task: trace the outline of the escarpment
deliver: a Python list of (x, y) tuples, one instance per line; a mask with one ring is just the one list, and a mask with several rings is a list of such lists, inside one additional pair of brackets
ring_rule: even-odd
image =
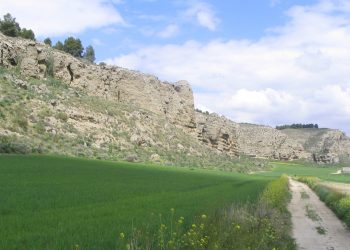
[[(36, 145), (43, 145), (43, 140), (52, 139), (53, 143), (62, 142), (61, 148), (65, 145), (62, 141), (69, 142), (72, 148), (59, 149), (59, 145), (48, 145), (48, 152), (55, 151), (78, 155), (92, 155), (105, 158), (126, 157), (130, 159), (149, 160), (171, 164), (170, 162), (192, 164), (198, 163), (202, 166), (211, 165), (215, 166), (221, 160), (225, 166), (242, 155), (257, 158), (284, 160), (306, 159), (327, 163), (335, 163), (343, 156), (350, 157), (350, 140), (343, 133), (330, 130), (326, 133), (312, 134), (303, 134), (307, 130), (282, 131), (266, 126), (236, 123), (222, 116), (195, 111), (193, 93), (188, 81), (180, 81), (173, 83), (160, 81), (157, 77), (139, 72), (115, 66), (97, 65), (77, 59), (70, 55), (41, 43), (23, 39), (6, 37), (0, 33), (0, 67), (18, 72), (14, 74), (5, 73), (1, 76), (4, 82), (0, 87), (0, 101), (5, 100), (8, 105), (3, 111), (5, 119), (0, 120), (0, 136), (30, 141)], [(20, 121), (25, 128), (17, 128), (14, 123), (20, 118), (12, 119), (18, 107), (22, 107)], [(15, 96), (19, 94), (23, 96), (10, 98), (1, 92), (3, 87)], [(31, 97), (19, 103), (9, 103), (6, 99), (19, 100), (24, 96)], [(49, 85), (53, 78), (66, 86)], [(74, 151), (74, 145), (80, 149)], [(0, 106), (0, 116), (2, 111)]]
[(166, 118), (173, 123), (191, 130), (195, 128), (194, 106), (192, 89), (186, 81), (181, 81), (172, 84), (164, 82), (153, 76), (134, 71), (112, 66), (102, 66), (85, 63), (61, 51), (55, 50), (44, 44), (28, 40), (14, 38), (10, 38), (0, 34), (1, 66), (9, 67), (18, 66), (23, 75), (41, 79), (46, 78), (49, 72), (49, 67), (51, 67), (51, 73), (54, 77), (63, 81), (70, 85), (84, 90), (87, 94), (95, 96), (101, 96), (109, 100), (116, 100), (122, 103), (132, 104), (138, 107), (148, 110)]

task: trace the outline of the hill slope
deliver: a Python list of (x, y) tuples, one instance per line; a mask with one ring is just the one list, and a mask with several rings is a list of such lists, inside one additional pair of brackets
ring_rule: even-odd
[[(192, 89), (185, 80), (174, 83), (163, 82), (154, 76), (114, 66), (101, 66), (87, 63), (77, 59), (68, 54), (54, 49), (42, 43), (16, 38), (10, 38), (0, 34), (0, 110), (1, 114), (0, 127), (0, 137), (3, 147), (10, 147), (16, 141), (29, 147), (36, 152), (59, 153), (113, 159), (127, 158), (131, 160), (152, 161), (159, 161), (170, 164), (208, 166), (232, 169), (232, 162), (242, 156), (282, 160), (311, 159), (314, 152), (309, 151), (302, 142), (278, 130), (265, 126), (238, 124), (218, 115), (195, 112)], [(335, 154), (346, 155), (350, 150), (344, 147)]]
[(302, 129), (284, 129), (280, 131), (285, 134), (290, 138), (300, 143), (304, 148), (306, 150), (311, 153), (314, 161), (322, 163), (337, 163), (340, 161), (347, 161), (350, 157), (350, 138), (346, 136), (343, 132), (333, 129), (325, 129), (306, 128)]

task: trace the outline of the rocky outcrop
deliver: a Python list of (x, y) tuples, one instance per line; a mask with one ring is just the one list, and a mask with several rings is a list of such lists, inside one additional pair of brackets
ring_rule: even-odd
[(207, 114), (200, 112), (196, 112), (197, 126), (197, 131), (199, 140), (220, 152), (227, 152), (232, 156), (244, 155), (256, 158), (274, 159), (281, 160), (292, 160), (304, 158), (308, 158), (311, 159), (311, 154), (305, 151), (302, 145), (275, 129), (270, 127), (250, 124), (241, 124), (235, 123), (225, 117), (214, 114)]
[[(301, 130), (296, 134), (287, 130), (280, 131), (270, 127), (248, 124), (238, 124), (222, 116), (194, 111), (194, 105), (192, 89), (186, 80), (173, 83), (163, 82), (154, 76), (114, 66), (97, 65), (85, 62), (41, 43), (23, 39), (5, 37), (0, 32), (0, 67), (15, 68), (21, 72), (21, 79), (10, 74), (4, 75), (3, 79), (13, 84), (17, 90), (30, 92), (34, 98), (27, 103), (27, 108), (31, 108), (29, 117), (28, 130), (34, 134), (39, 130), (53, 136), (64, 135), (65, 140), (80, 141), (80, 147), (90, 147), (112, 155), (114, 147), (119, 152), (125, 151), (127, 155), (120, 154), (126, 159), (147, 160), (158, 162), (164, 162), (175, 159), (166, 153), (178, 154), (177, 161), (193, 157), (204, 161), (200, 164), (207, 164), (206, 155), (212, 155), (208, 159), (220, 157), (231, 162), (233, 158), (243, 155), (259, 158), (284, 160), (309, 159), (324, 163), (336, 163), (344, 156), (350, 157), (350, 140), (342, 132), (333, 130), (320, 130), (310, 133)], [(70, 88), (57, 90), (45, 83), (50, 75), (63, 82)], [(12, 124), (4, 124), (0, 123), (0, 130), (10, 131)], [(32, 84), (30, 78), (39, 79), (38, 84)], [(44, 113), (55, 114), (44, 118)], [(135, 151), (142, 149), (136, 157)], [(0, 99), (4, 97), (0, 90)], [(61, 94), (52, 95), (56, 91)], [(27, 131), (20, 136), (26, 136)], [(86, 96), (92, 97), (90, 101)], [(141, 151), (146, 155), (141, 155)]]
[[(0, 65), (6, 67), (12, 67), (17, 66), (23, 75), (40, 79), (44, 79), (48, 73), (53, 74), (57, 78), (64, 81), (71, 86), (82, 89), (90, 95), (101, 96), (110, 100), (116, 100), (121, 103), (130, 104), (142, 109), (148, 110), (166, 118), (173, 123), (190, 130), (195, 128), (194, 107), (192, 90), (187, 81), (181, 81), (172, 84), (167, 82), (163, 82), (154, 76), (149, 75), (134, 71), (112, 66), (101, 66), (85, 63), (61, 51), (55, 50), (44, 44), (28, 40), (6, 37), (0, 33)], [(50, 67), (52, 72), (48, 72)]]
[(238, 156), (238, 148), (236, 130), (237, 132), (237, 124), (233, 122), (222, 116), (218, 116), (217, 114), (212, 114), (210, 115), (199, 112), (196, 112), (197, 128), (198, 139), (205, 144), (209, 146), (217, 151), (221, 153), (226, 153), (232, 157)]
[(245, 155), (249, 155), (253, 157), (261, 157), (269, 159), (288, 160), (292, 160), (311, 157), (310, 153), (309, 153), (304, 150), (303, 146), (298, 143), (279, 131), (273, 128), (267, 126), (248, 124), (239, 124), (237, 131), (237, 135), (240, 153)]
[(350, 138), (346, 136), (344, 132), (334, 129), (285, 129), (280, 131), (290, 138), (300, 143), (306, 150), (312, 154), (312, 158), (315, 162), (320, 163), (330, 164), (337, 163), (342, 159), (350, 159)]

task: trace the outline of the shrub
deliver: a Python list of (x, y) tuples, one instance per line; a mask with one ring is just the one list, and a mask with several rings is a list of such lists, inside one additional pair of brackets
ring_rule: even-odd
[(45, 73), (45, 77), (52, 77), (53, 79), (54, 75), (54, 59), (52, 55), (50, 55), (48, 59), (45, 61), (46, 69)]
[(64, 112), (60, 112), (57, 114), (57, 118), (64, 122), (67, 122), (68, 118), (68, 115)]
[(341, 199), (340, 199), (338, 203), (337, 210), (338, 214), (343, 218), (346, 218), (348, 214), (349, 216), (350, 214), (350, 197), (345, 197)]
[(13, 123), (18, 125), (22, 130), (27, 131), (28, 127), (28, 122), (26, 118), (26, 117), (18, 115), (18, 116), (14, 118)]
[(14, 138), (4, 137), (0, 137), (0, 153), (5, 154), (26, 154), (30, 152), (31, 151), (29, 147), (26, 144), (14, 142), (13, 141)]

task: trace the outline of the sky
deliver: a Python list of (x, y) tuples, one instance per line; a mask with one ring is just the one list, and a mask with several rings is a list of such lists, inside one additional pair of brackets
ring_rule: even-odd
[(97, 60), (155, 75), (161, 80), (173, 82), (186, 79), (193, 88), (196, 108), (224, 115), (234, 121), (262, 124), (273, 126), (294, 123), (318, 123), (320, 127), (338, 128), (350, 134), (350, 1), (346, 0), (191, 0), (51, 0), (42, 1), (32, 0), (0, 0), (0, 14), (9, 12), (15, 17), (22, 27), (34, 29), (38, 41), (50, 36), (54, 43), (69, 36), (79, 37), (85, 46), (92, 45), (95, 49)]

